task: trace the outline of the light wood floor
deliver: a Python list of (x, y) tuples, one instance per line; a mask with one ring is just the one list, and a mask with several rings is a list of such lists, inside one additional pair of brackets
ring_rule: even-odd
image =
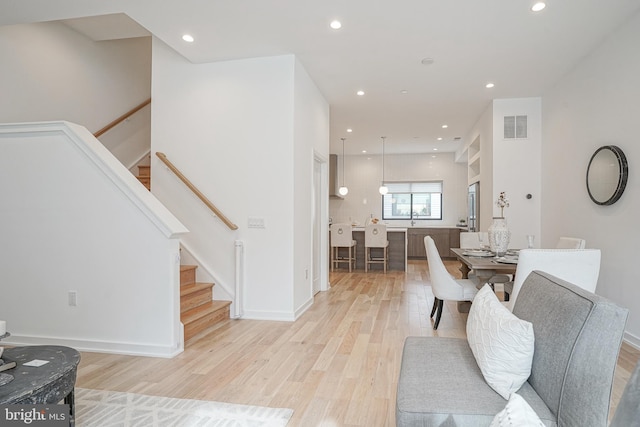
[[(409, 335), (465, 337), (466, 314), (458, 314), (455, 303), (447, 303), (438, 331), (434, 331), (429, 316), (434, 297), (426, 283), (428, 276), (425, 261), (410, 262), (408, 272), (370, 273), (341, 271), (330, 274), (331, 290), (317, 295), (313, 306), (297, 322), (230, 320), (219, 329), (190, 346), (173, 360), (83, 352), (77, 380), (77, 387), (174, 397), (289, 408), (295, 409), (289, 426), (394, 426), (396, 385), (404, 339)], [(612, 405), (616, 405), (625, 384), (640, 355), (640, 351), (624, 344), (617, 367)], [(452, 273), (459, 274), (456, 261), (446, 264)]]

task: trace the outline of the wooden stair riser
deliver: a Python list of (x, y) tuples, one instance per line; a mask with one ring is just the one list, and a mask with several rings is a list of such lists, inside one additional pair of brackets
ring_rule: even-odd
[(150, 176), (150, 166), (148, 165), (144, 166), (138, 166), (138, 175), (141, 177), (146, 176)]
[(191, 339), (214, 329), (222, 322), (230, 318), (230, 301), (213, 301), (213, 283), (204, 283), (196, 282), (196, 272), (197, 266), (191, 265), (181, 265), (180, 270), (180, 291), (181, 321), (184, 326), (184, 337), (185, 343)]
[[(186, 315), (183, 321), (184, 327), (184, 338), (185, 342), (189, 341), (193, 337), (209, 329), (213, 329), (219, 323), (229, 319), (230, 315), (230, 302), (222, 302), (224, 304), (215, 304), (220, 302), (212, 302), (208, 310), (200, 310), (205, 312), (202, 315), (193, 319), (188, 319)], [(205, 306), (200, 306), (194, 310), (199, 308)]]
[(199, 284), (203, 286), (191, 288), (187, 293), (181, 294), (181, 298), (180, 302), (181, 306), (181, 313), (183, 313), (198, 306), (205, 304), (213, 300), (213, 291), (212, 293), (213, 284), (209, 283), (210, 284)]
[(135, 177), (150, 191), (151, 183), (150, 170), (150, 166), (138, 166), (138, 175)]
[(180, 282), (181, 286), (197, 282), (196, 281), (196, 270), (197, 266), (183, 265), (180, 269)]

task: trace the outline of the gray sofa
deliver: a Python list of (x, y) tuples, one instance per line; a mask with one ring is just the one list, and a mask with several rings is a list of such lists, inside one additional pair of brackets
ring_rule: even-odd
[[(531, 376), (517, 393), (525, 399), (547, 426), (578, 427), (607, 425), (612, 382), (628, 311), (605, 299), (545, 273), (534, 271), (525, 281), (512, 311), (516, 316), (533, 324), (535, 342)], [(398, 427), (411, 426), (445, 426), (470, 427), (489, 426), (494, 416), (504, 408), (507, 401), (486, 384), (466, 339), (434, 337), (408, 337), (405, 342), (398, 385), (396, 407), (396, 422)]]

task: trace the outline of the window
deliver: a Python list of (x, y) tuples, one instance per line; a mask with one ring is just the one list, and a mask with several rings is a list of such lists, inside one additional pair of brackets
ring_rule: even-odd
[(433, 182), (403, 182), (385, 183), (389, 190), (387, 194), (382, 197), (382, 216), (384, 220), (395, 219), (423, 219), (442, 220), (442, 181), (435, 181)]

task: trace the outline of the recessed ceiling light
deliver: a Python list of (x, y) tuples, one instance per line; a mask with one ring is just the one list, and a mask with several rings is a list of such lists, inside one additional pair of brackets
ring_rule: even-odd
[(350, 128), (349, 127), (346, 131), (349, 133), (353, 132), (354, 131)]
[(440, 141), (444, 138), (441, 137), (438, 137), (437, 140)]
[(337, 20), (332, 20), (330, 24), (330, 27), (335, 30), (340, 29), (342, 26), (341, 22)]
[(434, 148), (433, 151), (438, 151), (438, 148)]
[(546, 6), (546, 3), (544, 2), (537, 2), (531, 7), (531, 11), (536, 12), (542, 11)]
[(364, 91), (360, 90), (358, 92), (357, 90), (357, 94), (358, 96), (362, 96), (366, 93)]
[(366, 150), (362, 150), (362, 153), (367, 153), (367, 151)]
[(402, 95), (403, 94), (407, 94), (408, 92), (408, 90), (401, 90)]
[(494, 83), (490, 83), (492, 82), (488, 83), (484, 86), (487, 88), (493, 88), (495, 86)]
[(442, 126), (443, 130), (444, 129), (448, 128), (448, 126), (449, 125), (445, 124), (443, 125)]
[(430, 156), (433, 158), (437, 158), (437, 156), (435, 155)]
[(194, 42), (194, 37), (192, 35), (188, 34), (184, 34), (182, 37), (183, 41), (191, 43)]

